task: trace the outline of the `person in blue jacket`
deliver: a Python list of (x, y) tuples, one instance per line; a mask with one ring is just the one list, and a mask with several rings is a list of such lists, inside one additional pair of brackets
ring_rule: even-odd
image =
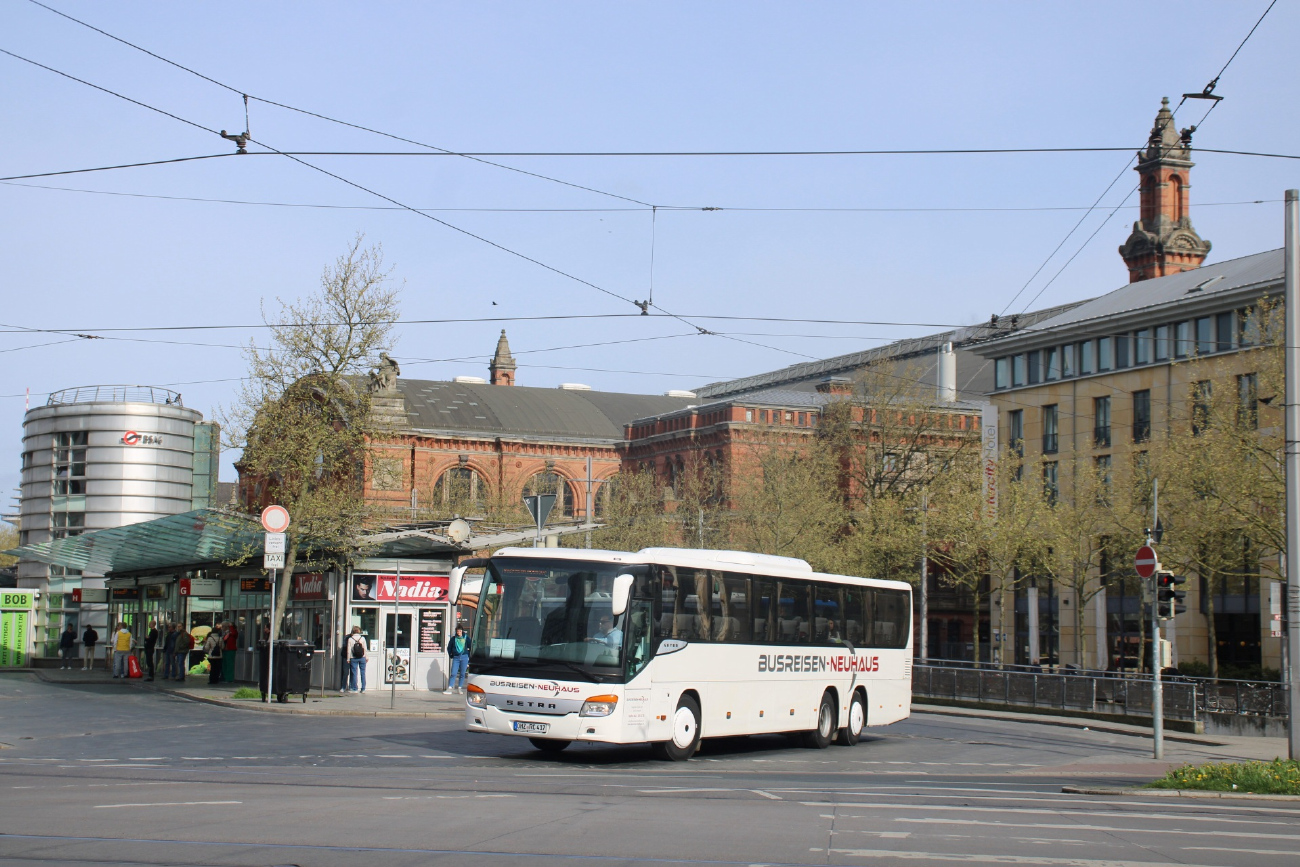
[(463, 694), (465, 690), (469, 658), (471, 650), (471, 640), (465, 633), (464, 628), (458, 624), (455, 634), (448, 644), (448, 650), (451, 661), (450, 681), (444, 694), (451, 694), (455, 692)]

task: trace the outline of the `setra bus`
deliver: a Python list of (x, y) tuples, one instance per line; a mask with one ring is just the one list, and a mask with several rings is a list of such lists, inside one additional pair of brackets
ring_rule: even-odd
[[(651, 548), (634, 553), (585, 549), (505, 548), (491, 556), (462, 562), (452, 571), (449, 592), (452, 602), (475, 607), (465, 715), (468, 731), (527, 737), (540, 751), (559, 752), (575, 741), (651, 745), (658, 758), (688, 760), (704, 738), (773, 733), (795, 734), (809, 747), (857, 743), (865, 726), (885, 725), (908, 717), (911, 703), (912, 621), (911, 589), (906, 583), (817, 573), (804, 560), (735, 551)], [(482, 581), (474, 594), (465, 578), (468, 570), (483, 570)]]

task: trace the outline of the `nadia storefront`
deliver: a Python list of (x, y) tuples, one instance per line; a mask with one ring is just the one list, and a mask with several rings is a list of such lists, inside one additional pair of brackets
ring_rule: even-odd
[(344, 635), (350, 634), (354, 626), (359, 626), (367, 642), (366, 679), (368, 689), (384, 688), (442, 690), (447, 687), (449, 666), (446, 648), (447, 638), (454, 630), (452, 608), (448, 602), (449, 573), (453, 565), (451, 560), (362, 560), (353, 568), (348, 583), (348, 603)]

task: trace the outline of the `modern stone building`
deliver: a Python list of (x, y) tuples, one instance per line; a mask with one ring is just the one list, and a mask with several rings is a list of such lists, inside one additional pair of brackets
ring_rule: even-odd
[[(184, 406), (179, 393), (150, 386), (91, 386), (54, 392), (44, 405), (27, 410), (24, 422), (20, 499), (20, 544), (25, 545), (146, 521), (210, 505), (215, 493), (219, 452), (219, 429), (195, 410)], [(17, 586), (38, 590), (36, 654), (49, 655), (64, 622), (81, 620), (84, 612), (74, 598), (84, 587), (103, 588), (99, 577), (31, 561), (17, 563)]]

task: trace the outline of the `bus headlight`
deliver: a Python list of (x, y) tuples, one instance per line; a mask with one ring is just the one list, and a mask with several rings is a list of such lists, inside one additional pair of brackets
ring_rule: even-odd
[(609, 716), (615, 711), (618, 699), (616, 695), (599, 695), (585, 700), (580, 712), (580, 717), (602, 717)]
[(483, 689), (475, 685), (471, 684), (466, 687), (466, 699), (468, 704), (472, 706), (481, 707), (486, 706), (486, 695)]

